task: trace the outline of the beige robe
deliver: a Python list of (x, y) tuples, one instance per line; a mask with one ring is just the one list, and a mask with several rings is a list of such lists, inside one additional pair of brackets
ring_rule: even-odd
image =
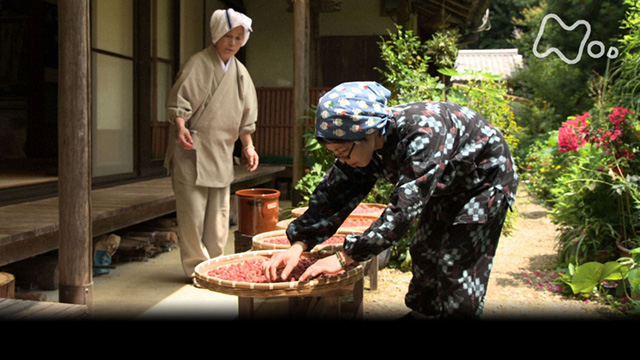
[[(234, 178), (233, 152), (234, 144), (240, 134), (254, 133), (257, 114), (257, 98), (255, 88), (247, 70), (235, 57), (231, 59), (225, 72), (215, 46), (210, 46), (189, 59), (180, 73), (167, 99), (167, 112), (173, 131), (168, 144), (165, 166), (172, 175), (179, 229), (180, 249), (183, 269), (189, 277), (194, 277), (194, 268), (203, 261), (222, 255), (228, 238), (229, 220), (229, 187)], [(192, 134), (194, 148), (187, 150), (176, 144), (175, 117), (183, 117)]]
[[(233, 153), (234, 144), (240, 134), (255, 132), (257, 116), (257, 97), (254, 84), (246, 68), (233, 56), (225, 73), (222, 67), (222, 63), (214, 46), (210, 46), (195, 55), (185, 64), (168, 96), (167, 103), (167, 114), (172, 126), (174, 136), (170, 137), (165, 158), (165, 166), (177, 181), (208, 187), (226, 187), (234, 180)], [(193, 150), (184, 150), (175, 141), (176, 130), (174, 121), (175, 117), (183, 117), (192, 134), (194, 146)]]

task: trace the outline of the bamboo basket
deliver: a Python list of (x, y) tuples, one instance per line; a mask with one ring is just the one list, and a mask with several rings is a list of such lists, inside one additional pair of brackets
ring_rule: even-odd
[[(276, 231), (267, 232), (255, 235), (252, 239), (252, 250), (288, 249), (290, 245), (287, 238), (285, 230), (274, 230)], [(316, 245), (310, 252), (325, 252), (330, 253), (339, 251), (343, 249), (343, 242), (341, 243), (324, 243)], [(343, 238), (350, 234), (361, 234), (362, 232), (354, 229), (340, 228), (333, 236)], [(286, 243), (279, 243), (269, 242), (270, 239), (283, 238), (287, 240)]]
[[(349, 229), (361, 232), (369, 228), (372, 223), (379, 218), (379, 216), (365, 215), (349, 215), (345, 221), (340, 227), (344, 229)], [(289, 225), (296, 218), (289, 218), (291, 219), (280, 220), (276, 225), (276, 230), (286, 230)]]
[[(363, 278), (363, 266), (359, 265), (350, 269), (344, 273), (330, 277), (321, 278), (304, 281), (275, 282), (271, 283), (254, 283), (224, 280), (208, 275), (209, 271), (217, 267), (229, 265), (247, 260), (268, 259), (276, 253), (285, 250), (263, 250), (261, 251), (252, 251), (214, 258), (200, 263), (195, 269), (195, 280), (202, 287), (213, 291), (240, 297), (259, 298), (302, 296), (341, 295), (347, 294), (353, 290), (353, 285)], [(324, 257), (317, 253), (306, 252), (301, 255), (310, 258), (319, 258)]]
[[(383, 212), (387, 205), (380, 204), (376, 203), (362, 203), (349, 215), (362, 215), (379, 217)], [(292, 210), (291, 213), (294, 218), (302, 215), (309, 207), (300, 207)], [(363, 206), (367, 206), (376, 210), (373, 212), (365, 212)]]

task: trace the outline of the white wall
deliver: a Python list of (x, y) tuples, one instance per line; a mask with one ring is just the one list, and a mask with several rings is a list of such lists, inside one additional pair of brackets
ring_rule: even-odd
[[(289, 4), (286, 0), (245, 0), (246, 14), (253, 19), (253, 31), (248, 42), (245, 46), (246, 54), (246, 65), (257, 87), (293, 87), (293, 13), (287, 11)], [(380, 0), (343, 0), (341, 12), (321, 13), (319, 17), (319, 26), (320, 36), (358, 36), (387, 35), (387, 29), (395, 30), (394, 19), (380, 15)], [(208, 31), (208, 20), (213, 10), (224, 7), (220, 0), (203, 0), (206, 7), (203, 12), (203, 2), (194, 0), (181, 1), (181, 65), (190, 56), (204, 47), (209, 38)], [(201, 23), (195, 20), (201, 18)]]
[(288, 87), (293, 86), (293, 13), (287, 11), (288, 3), (282, 0), (245, 0), (245, 5), (247, 9), (247, 15), (253, 19), (252, 25), (253, 31), (246, 45), (246, 51), (247, 67), (257, 87)]
[[(247, 66), (257, 87), (289, 87), (293, 85), (293, 12), (287, 12), (288, 2), (284, 0), (245, 0), (247, 15), (252, 18), (254, 32), (246, 46), (247, 50)], [(319, 26), (320, 36), (358, 36), (387, 35), (387, 29), (395, 30), (394, 21), (388, 17), (380, 15), (380, 0), (343, 0), (341, 12), (321, 13), (319, 17)]]
[(207, 26), (204, 22), (204, 9), (202, 1), (190, 0), (180, 2), (180, 58), (179, 63), (180, 67), (194, 54), (203, 49), (204, 45), (204, 27)]

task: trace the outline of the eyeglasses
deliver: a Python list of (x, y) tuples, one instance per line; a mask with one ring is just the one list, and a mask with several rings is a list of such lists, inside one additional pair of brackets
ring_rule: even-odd
[(328, 155), (332, 155), (336, 157), (339, 160), (349, 160), (350, 158), (350, 156), (354, 149), (356, 144), (358, 144), (358, 142), (356, 141), (354, 141), (351, 146), (349, 151), (344, 155), (343, 156), (344, 152), (338, 153), (333, 152), (327, 149), (327, 151)]

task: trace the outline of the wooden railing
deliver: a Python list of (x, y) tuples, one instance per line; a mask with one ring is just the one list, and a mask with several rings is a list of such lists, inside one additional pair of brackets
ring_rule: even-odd
[[(254, 137), (254, 142), (257, 152), (262, 156), (288, 157), (292, 155), (293, 118), (293, 89), (289, 87), (261, 87), (256, 89), (258, 100), (258, 116), (257, 127)], [(167, 144), (169, 127), (167, 122), (153, 122), (152, 127), (152, 152), (155, 158), (163, 158)], [(311, 88), (309, 94), (309, 102), (311, 106), (315, 107), (321, 95), (330, 88)], [(313, 118), (304, 119), (307, 126), (312, 126), (314, 122)]]

